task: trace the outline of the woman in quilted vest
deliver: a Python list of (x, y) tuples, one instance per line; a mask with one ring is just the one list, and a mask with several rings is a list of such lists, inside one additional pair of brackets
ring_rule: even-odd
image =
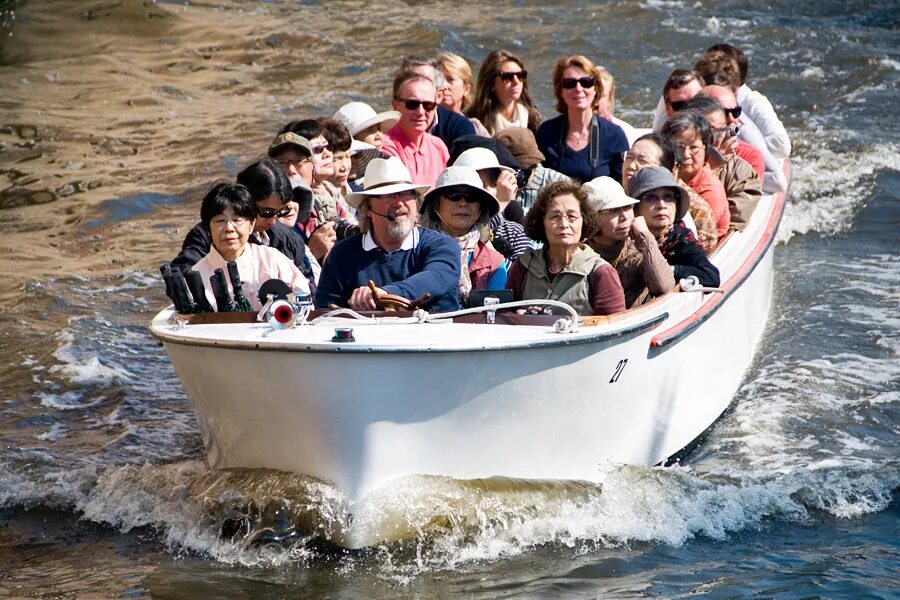
[(512, 290), (516, 300), (551, 299), (568, 303), (581, 315), (606, 315), (625, 310), (624, 292), (617, 273), (613, 267), (584, 243), (597, 229), (597, 214), (590, 209), (586, 192), (577, 184), (569, 182), (557, 182), (544, 189), (526, 217), (525, 230), (529, 237), (544, 244), (542, 248), (527, 250), (510, 269), (506, 287)]

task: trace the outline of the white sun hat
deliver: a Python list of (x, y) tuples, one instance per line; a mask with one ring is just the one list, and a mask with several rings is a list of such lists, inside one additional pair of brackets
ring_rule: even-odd
[(516, 170), (500, 164), (496, 155), (492, 150), (482, 147), (473, 147), (461, 153), (454, 162), (452, 166), (464, 166), (473, 168), (477, 170), (492, 169), (498, 169), (502, 171), (506, 171), (514, 174)]
[(367, 165), (364, 178), (365, 186), (363, 191), (351, 193), (346, 196), (347, 201), (354, 209), (359, 209), (367, 197), (389, 194), (412, 190), (416, 192), (418, 199), (422, 200), (422, 194), (429, 189), (429, 185), (419, 185), (411, 182), (411, 177), (408, 170), (399, 158), (392, 156), (386, 159), (376, 158), (371, 160)]
[(433, 202), (438, 202), (443, 192), (449, 189), (456, 189), (463, 188), (482, 203), (491, 218), (500, 211), (500, 206), (495, 196), (485, 189), (481, 179), (476, 170), (465, 166), (453, 165), (444, 169), (437, 179), (435, 185), (424, 197), (423, 206)]
[(612, 178), (605, 176), (601, 176), (583, 184), (582, 189), (587, 193), (589, 204), (593, 210), (598, 212), (603, 210), (614, 209), (635, 204), (639, 201), (627, 195), (621, 185)]
[(399, 112), (395, 111), (387, 111), (380, 113), (376, 113), (374, 109), (368, 104), (361, 102), (349, 102), (340, 107), (333, 117), (347, 128), (351, 136), (354, 137), (360, 132), (376, 124), (380, 123), (384, 124), (382, 129), (387, 130), (398, 122), (401, 116)]

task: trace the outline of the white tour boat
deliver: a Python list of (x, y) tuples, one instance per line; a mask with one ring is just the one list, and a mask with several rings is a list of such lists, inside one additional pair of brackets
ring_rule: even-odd
[[(731, 233), (710, 259), (720, 269), (721, 291), (674, 292), (615, 316), (584, 318), (573, 324), (558, 307), (552, 317), (496, 313), (495, 324), (489, 324), (487, 311), (449, 319), (381, 315), (371, 320), (329, 315), (280, 329), (243, 312), (178, 316), (170, 306), (152, 320), (150, 331), (165, 347), (197, 415), (210, 468), (270, 468), (307, 475), (332, 482), (346, 493), (350, 506), (398, 477), (423, 474), (472, 479), (500, 476), (509, 478), (598, 481), (601, 462), (658, 465), (691, 444), (727, 409), (753, 357), (767, 320), (773, 276), (773, 245), (785, 202), (785, 194), (763, 196), (745, 231)], [(345, 534), (334, 542), (347, 547), (370, 543)]]

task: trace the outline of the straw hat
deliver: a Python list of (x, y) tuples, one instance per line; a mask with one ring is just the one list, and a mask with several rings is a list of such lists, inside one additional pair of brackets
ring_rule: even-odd
[(351, 193), (346, 196), (347, 201), (354, 209), (359, 209), (367, 197), (389, 194), (413, 190), (421, 200), (422, 195), (430, 186), (411, 183), (411, 177), (406, 167), (399, 158), (392, 156), (386, 159), (376, 158), (370, 161), (365, 171), (365, 186), (363, 191)]
[(423, 207), (431, 203), (437, 203), (441, 196), (441, 191), (451, 188), (465, 188), (480, 201), (483, 207), (487, 208), (490, 218), (499, 213), (500, 206), (495, 196), (485, 189), (481, 179), (476, 170), (470, 167), (454, 165), (446, 168), (441, 173), (437, 179), (434, 187), (426, 194), (422, 203)]
[(690, 208), (690, 198), (688, 192), (680, 185), (676, 181), (672, 172), (661, 166), (649, 166), (641, 169), (631, 177), (629, 184), (629, 191), (632, 196), (639, 199), (645, 193), (658, 188), (670, 188), (677, 194), (677, 204), (675, 222), (681, 221)]
[(594, 211), (598, 212), (604, 210), (614, 209), (633, 205), (639, 202), (639, 201), (627, 195), (621, 185), (613, 179), (607, 176), (603, 176), (594, 179), (582, 185), (582, 189), (586, 192), (588, 196), (589, 204)]
[(383, 129), (388, 129), (397, 123), (401, 116), (399, 112), (395, 111), (387, 111), (380, 113), (376, 113), (374, 109), (366, 103), (360, 102), (349, 102), (338, 109), (333, 118), (343, 124), (348, 130), (351, 136), (354, 137), (360, 132), (376, 124), (380, 123), (384, 124)]

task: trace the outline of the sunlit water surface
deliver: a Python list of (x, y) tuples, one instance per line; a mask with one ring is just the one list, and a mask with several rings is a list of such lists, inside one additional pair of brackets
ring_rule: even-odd
[[(898, 12), (891, 2), (774, 3), (750, 9), (742, 2), (606, 2), (575, 9), (561, 3), (507, 3), (488, 12), (477, 4), (387, 4), (376, 16), (366, 3), (222, 2), (190, 3), (74, 2), (2, 2), (0, 165), (0, 226), (7, 235), (0, 256), (11, 284), (0, 293), (0, 575), (0, 597), (448, 597), (780, 597), (896, 597), (898, 587), (900, 454), (897, 450), (900, 398), (898, 350), (900, 156), (895, 114), (900, 57)], [(450, 49), (477, 63), (490, 48), (507, 47), (524, 56), (543, 113), (553, 115), (548, 75), (560, 55), (581, 52), (608, 67), (618, 80), (618, 116), (644, 127), (669, 69), (690, 64), (704, 47), (723, 38), (750, 54), (752, 84), (771, 97), (794, 139), (793, 184), (776, 251), (775, 299), (766, 334), (735, 402), (701, 447), (675, 468), (602, 467), (604, 487), (549, 485), (537, 488), (500, 480), (468, 484), (432, 477), (404, 479), (370, 503), (355, 519), (406, 533), (407, 541), (352, 554), (325, 547), (317, 539), (344, 518), (343, 498), (332, 487), (301, 476), (259, 471), (206, 472), (195, 419), (167, 357), (147, 333), (147, 322), (165, 301), (155, 267), (175, 252), (197, 209), (198, 190), (253, 159), (282, 121), (330, 113), (350, 97), (386, 106), (391, 73), (401, 55)]]

